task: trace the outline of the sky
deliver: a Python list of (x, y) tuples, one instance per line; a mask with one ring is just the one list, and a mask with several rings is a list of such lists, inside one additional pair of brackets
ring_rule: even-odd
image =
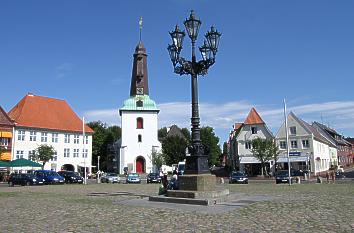
[[(283, 122), (283, 98), (287, 103), (287, 109), (309, 123), (316, 121), (326, 124), (346, 136), (354, 137), (354, 0), (310, 0), (289, 1), (279, 0), (237, 0), (229, 1), (203, 0), (107, 1), (79, 0), (74, 1), (32, 0), (1, 0), (0, 5), (0, 105), (8, 112), (28, 93), (66, 100), (79, 116), (84, 116), (87, 121), (99, 120), (110, 125), (121, 125), (118, 110), (129, 96), (133, 54), (139, 39), (139, 18), (143, 16), (142, 40), (147, 50), (150, 98), (156, 101), (159, 109), (159, 128), (176, 124), (181, 127), (190, 127), (191, 107), (191, 96), (190, 77), (174, 74), (166, 46), (172, 42), (168, 32), (173, 30), (177, 23), (183, 29), (183, 22), (193, 9), (202, 22), (197, 45), (202, 45), (204, 35), (213, 24), (222, 34), (215, 64), (210, 68), (207, 75), (198, 79), (201, 126), (212, 126), (221, 143), (226, 141), (234, 123), (244, 121), (251, 108), (255, 108), (275, 135)], [(181, 56), (190, 59), (191, 53), (190, 40), (186, 35)]]

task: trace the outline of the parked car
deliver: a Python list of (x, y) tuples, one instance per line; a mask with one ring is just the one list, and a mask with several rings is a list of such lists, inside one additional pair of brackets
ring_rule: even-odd
[(139, 174), (135, 173), (130, 173), (127, 175), (126, 182), (127, 183), (141, 183), (141, 179)]
[(36, 176), (33, 174), (28, 174), (26, 173), (22, 174), (18, 174), (12, 173), (9, 178), (8, 183), (9, 186), (20, 185), (24, 186), (35, 185), (40, 185), (44, 184), (44, 179)]
[[(277, 171), (275, 176), (276, 180), (276, 184), (283, 183), (289, 183), (289, 174), (288, 170), (280, 170), (278, 171)], [(294, 181), (294, 177), (291, 177), (291, 183), (295, 182)]]
[(63, 177), (64, 177), (65, 181), (65, 183), (78, 183), (82, 184), (83, 182), (83, 176), (82, 178), (78, 172), (70, 171), (59, 171), (58, 174)]
[(230, 184), (237, 183), (248, 184), (248, 178), (246, 174), (242, 172), (238, 171), (234, 171), (236, 172), (232, 172), (230, 176), (229, 181)]
[(49, 170), (38, 170), (33, 173), (38, 177), (40, 177), (44, 179), (44, 184), (64, 184), (65, 180), (62, 176), (60, 176), (57, 172)]
[(161, 178), (159, 174), (160, 173), (149, 173), (147, 176), (147, 183), (161, 183)]
[(292, 169), (291, 172), (291, 176), (302, 176), (300, 177), (304, 176), (305, 172), (304, 174), (304, 171), (300, 170), (296, 170)]
[(118, 175), (115, 173), (108, 173), (104, 175), (101, 178), (101, 182), (104, 183), (120, 183), (120, 179)]
[(338, 165), (336, 170), (338, 171), (336, 172), (343, 173), (344, 173), (344, 169), (343, 165)]

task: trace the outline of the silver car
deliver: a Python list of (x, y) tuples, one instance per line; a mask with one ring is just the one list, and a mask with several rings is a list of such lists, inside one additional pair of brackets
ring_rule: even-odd
[(101, 182), (104, 183), (120, 183), (120, 181), (119, 176), (115, 173), (108, 173), (104, 175), (101, 178)]

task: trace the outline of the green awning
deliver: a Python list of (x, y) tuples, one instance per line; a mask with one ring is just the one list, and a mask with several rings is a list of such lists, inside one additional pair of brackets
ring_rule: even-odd
[(42, 167), (42, 165), (38, 163), (34, 162), (33, 161), (22, 158), (14, 160), (10, 162), (9, 163), (9, 167)]
[(9, 162), (5, 161), (0, 161), (0, 167), (9, 167)]

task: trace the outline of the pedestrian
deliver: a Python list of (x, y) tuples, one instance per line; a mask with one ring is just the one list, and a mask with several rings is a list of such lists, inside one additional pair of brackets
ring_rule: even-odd
[(335, 177), (336, 173), (335, 175), (335, 170), (332, 170), (331, 174), (332, 176), (332, 182), (335, 183)]
[(326, 173), (326, 178), (328, 184), (329, 182), (329, 177), (330, 175), (328, 170)]

